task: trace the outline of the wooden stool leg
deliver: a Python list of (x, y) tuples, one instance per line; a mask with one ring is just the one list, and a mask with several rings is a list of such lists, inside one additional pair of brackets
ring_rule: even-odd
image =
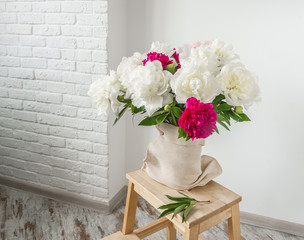
[(123, 224), (122, 233), (124, 234), (128, 234), (133, 232), (135, 222), (137, 203), (138, 199), (138, 195), (134, 190), (134, 184), (131, 182), (129, 182), (128, 188), (128, 192), (127, 194), (125, 211)]
[(240, 222), (239, 205), (240, 204), (237, 204), (231, 207), (231, 218), (228, 219), (228, 223), (229, 239), (232, 240), (241, 240)]
[(168, 226), (167, 229), (167, 240), (176, 240), (176, 231), (172, 224)]
[(185, 238), (183, 239), (188, 240), (198, 240), (199, 238), (199, 225), (200, 224), (196, 225), (190, 228), (191, 229), (186, 229), (185, 236)]

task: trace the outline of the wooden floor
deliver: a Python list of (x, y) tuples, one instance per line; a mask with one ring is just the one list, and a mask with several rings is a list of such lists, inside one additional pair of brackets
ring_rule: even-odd
[[(80, 207), (76, 205), (60, 202), (48, 199), (41, 196), (6, 187), (0, 185), (0, 239), (3, 240), (90, 240), (97, 240), (121, 229), (124, 212), (124, 203), (120, 204), (113, 213), (108, 215)], [(251, 240), (261, 240), (265, 239), (276, 240), (282, 240), (286, 239), (295, 240), (304, 240), (303, 238), (267, 229), (250, 226), (242, 223), (241, 227), (242, 235), (242, 239)], [(136, 227), (141, 227), (156, 219), (158, 215), (155, 209), (146, 203), (143, 199), (139, 199), (139, 203), (137, 212)], [(223, 240), (228, 239), (227, 228), (227, 224), (223, 223), (202, 234), (208, 240), (218, 239)], [(145, 239), (156, 240), (165, 239), (165, 232), (160, 232)], [(179, 234), (178, 239), (184, 239)]]

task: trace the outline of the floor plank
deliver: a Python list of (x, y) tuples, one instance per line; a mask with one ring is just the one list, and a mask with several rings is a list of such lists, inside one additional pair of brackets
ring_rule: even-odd
[[(0, 185), (0, 239), (3, 240), (58, 240), (96, 240), (122, 229), (122, 225), (124, 213), (124, 203), (122, 203), (114, 210), (112, 214), (105, 214), (92, 210), (83, 208), (76, 205), (52, 200), (41, 196), (3, 186)], [(289, 234), (243, 224), (241, 224), (242, 240), (304, 240), (304, 238), (299, 237)], [(158, 215), (157, 211), (143, 200), (140, 197), (137, 212), (135, 224), (136, 228), (141, 227), (156, 219)], [(224, 222), (210, 229), (201, 235), (206, 239), (219, 239), (224, 240), (228, 239), (228, 234), (227, 223)], [(155, 240), (164, 239), (166, 235), (165, 231), (163, 230), (146, 238), (148, 240)], [(184, 238), (178, 233), (176, 238), (180, 240)]]

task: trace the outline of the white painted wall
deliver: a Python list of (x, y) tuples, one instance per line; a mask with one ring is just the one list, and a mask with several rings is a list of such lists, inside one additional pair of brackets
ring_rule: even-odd
[[(232, 44), (246, 66), (259, 76), (263, 101), (257, 106), (252, 108), (249, 112), (252, 122), (235, 124), (230, 132), (222, 130), (220, 135), (214, 135), (207, 139), (204, 151), (217, 158), (223, 168), (223, 175), (216, 180), (243, 196), (240, 210), (248, 212), (297, 223), (304, 224), (304, 192), (303, 188), (304, 178), (304, 150), (303, 145), (304, 126), (304, 104), (301, 96), (304, 89), (303, 47), (304, 39), (303, 27), (304, 21), (304, 2), (300, 0), (286, 1), (268, 0), (247, 1), (237, 0), (225, 1), (215, 0), (211, 1), (191, 0), (176, 1), (172, 0), (160, 1), (134, 0), (128, 2), (128, 56), (135, 51), (148, 51), (151, 42), (157, 40), (167, 42), (175, 46), (201, 39), (205, 40), (218, 38)], [(127, 120), (126, 142), (127, 172), (141, 167), (147, 145), (156, 133), (153, 128), (136, 126), (137, 119), (133, 125), (130, 115)]]
[[(126, 136), (126, 122), (125, 118), (120, 119), (114, 127), (111, 127), (115, 119), (115, 117), (112, 113), (109, 117), (108, 133), (109, 145), (109, 200), (126, 184), (125, 172), (126, 173), (125, 165), (126, 159), (126, 152), (125, 148)], [(127, 21), (126, 0), (116, 0), (114, 1), (109, 1), (108, 12), (109, 27), (108, 40), (109, 65), (109, 69), (115, 70), (120, 62), (123, 56), (127, 56)]]

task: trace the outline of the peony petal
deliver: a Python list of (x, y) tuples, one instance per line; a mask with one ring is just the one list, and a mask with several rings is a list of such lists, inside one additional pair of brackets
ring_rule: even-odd
[(183, 111), (182, 115), (179, 119), (178, 124), (188, 135), (192, 140), (195, 138), (205, 138), (211, 135), (214, 131), (216, 127), (217, 115), (212, 104), (205, 104), (196, 99), (197, 98), (192, 97), (192, 98), (187, 99), (186, 105), (186, 109)]

